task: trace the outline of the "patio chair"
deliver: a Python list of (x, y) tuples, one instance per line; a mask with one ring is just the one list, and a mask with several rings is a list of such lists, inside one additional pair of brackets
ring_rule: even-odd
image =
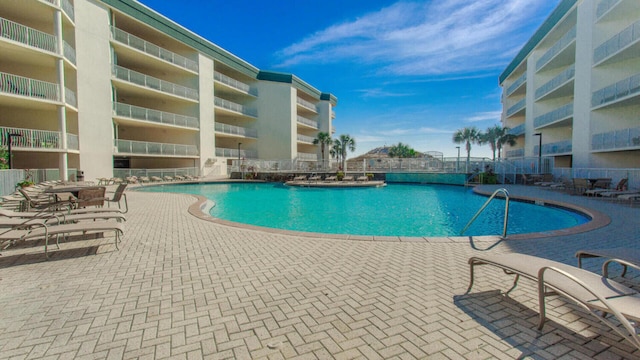
[(166, 175), (168, 176), (164, 176), (163, 179), (166, 181), (174, 181), (174, 178), (170, 176)]
[(369, 177), (367, 176), (361, 176), (357, 177), (356, 181), (369, 181)]
[(20, 194), (24, 197), (24, 201), (26, 201), (26, 207), (28, 211), (28, 209), (47, 210), (51, 210), (55, 209), (58, 210), (64, 208), (70, 208), (72, 205), (69, 200), (59, 201), (54, 197), (50, 196), (43, 198), (34, 199), (28, 192), (21, 188), (18, 189)]
[(354, 177), (350, 175), (346, 176), (344, 176), (342, 180), (343, 181), (354, 181)]
[[(637, 334), (637, 325), (640, 320), (640, 293), (632, 289), (600, 275), (582, 269), (558, 262), (534, 256), (514, 253), (494, 255), (489, 254), (471, 257), (468, 261), (470, 268), (470, 283), (467, 293), (471, 291), (474, 280), (474, 268), (479, 265), (492, 265), (503, 270), (506, 274), (515, 275), (514, 284), (507, 293), (515, 289), (520, 276), (538, 282), (539, 320), (538, 330), (542, 329), (546, 320), (546, 297), (553, 295), (559, 295), (573, 301), (593, 315), (640, 350), (640, 338)], [(603, 316), (599, 312), (614, 315), (622, 328), (610, 318)]]
[(333, 175), (335, 176), (327, 176), (325, 179), (325, 181), (337, 181), (337, 176)]
[(151, 179), (151, 181), (156, 182), (162, 182), (163, 180), (163, 179), (157, 176), (152, 176)]
[(585, 192), (585, 195), (590, 196), (601, 196), (602, 193), (613, 191), (623, 191), (626, 186), (628, 179), (624, 178), (618, 182), (614, 190), (610, 188), (611, 179), (607, 179), (610, 181), (605, 184), (602, 182), (598, 182), (603, 179), (598, 179), (594, 184), (593, 189), (590, 189)]
[[(124, 183), (119, 185), (114, 193), (113, 197), (110, 199), (108, 198), (104, 198), (108, 205), (111, 203), (117, 203), (118, 205), (118, 209), (123, 214), (128, 212), (128, 204), (125, 192), (125, 190), (128, 184)], [(124, 211), (121, 211), (121, 201), (124, 200)]]
[(583, 195), (590, 187), (590, 184), (587, 178), (573, 178), (573, 194)]
[(602, 273), (604, 277), (608, 277), (609, 273), (609, 265), (612, 263), (617, 263), (624, 267), (620, 276), (625, 277), (628, 267), (630, 267), (640, 271), (640, 249), (621, 247), (617, 248), (589, 249), (578, 250), (575, 255), (578, 259), (578, 267), (582, 269), (582, 260), (586, 258), (604, 258), (606, 259), (602, 266)]

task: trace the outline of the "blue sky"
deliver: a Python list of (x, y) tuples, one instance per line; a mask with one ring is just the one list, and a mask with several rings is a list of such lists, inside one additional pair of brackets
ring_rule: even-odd
[[(380, 146), (404, 142), (419, 151), (441, 151), (446, 156), (457, 156), (456, 145), (451, 140), (454, 130), (473, 125), (482, 130), (499, 123), (501, 108), (498, 76), (533, 33), (561, 0), (435, 0), (413, 1), (351, 0), (280, 0), (274, 1), (252, 0), (184, 0), (178, 1), (156, 0), (139, 0), (144, 4), (262, 70), (292, 73), (322, 92), (330, 92), (338, 98), (335, 121), (336, 135), (349, 134), (356, 140), (356, 151), (350, 157)], [(474, 145), (471, 156), (490, 156), (489, 147)]]

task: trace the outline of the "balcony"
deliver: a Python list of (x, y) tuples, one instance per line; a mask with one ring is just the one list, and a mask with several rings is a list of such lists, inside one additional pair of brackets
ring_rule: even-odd
[(311, 136), (301, 135), (303, 134), (297, 134), (297, 141), (300, 142), (304, 143), (313, 144), (315, 138)]
[[(39, 130), (19, 128), (0, 127), (0, 145), (6, 147), (8, 146), (9, 134), (18, 134), (22, 136), (12, 137), (12, 146), (14, 149), (53, 150), (64, 150), (62, 146), (62, 133), (55, 131)], [(78, 150), (78, 139), (77, 135), (67, 133), (67, 149), (72, 150)]]
[(514, 149), (516, 150), (512, 150), (506, 151), (506, 153), (505, 154), (507, 158), (511, 158), (524, 157), (524, 149)]
[(562, 93), (558, 95), (569, 95), (573, 93), (568, 86), (573, 79), (575, 75), (575, 65), (571, 65), (571, 66), (560, 73), (552, 79), (543, 85), (538, 88), (535, 92), (535, 96), (536, 100), (540, 100), (540, 99), (557, 91), (557, 92)]
[(640, 149), (640, 127), (632, 128), (617, 130), (605, 133), (595, 134), (592, 136), (591, 147), (591, 151), (614, 151), (634, 149)]
[(298, 105), (305, 109), (306, 109), (315, 113), (317, 110), (315, 104), (314, 104), (299, 97), (298, 97), (296, 101)]
[(120, 103), (114, 103), (113, 106), (114, 115), (116, 116), (168, 125), (192, 128), (195, 129), (199, 129), (199, 120), (195, 117), (182, 115), (146, 108)]
[(154, 90), (160, 91), (169, 94), (197, 101), (199, 96), (197, 90), (176, 84), (156, 78), (134, 71), (125, 68), (117, 65), (112, 66), (112, 74), (118, 79), (122, 80)]
[(32, 79), (6, 73), (0, 73), (0, 92), (45, 100), (60, 101), (60, 88), (58, 84)]
[(517, 126), (510, 128), (509, 132), (507, 132), (511, 135), (515, 136), (519, 136), (524, 135), (525, 131), (525, 125), (524, 123)]
[(318, 159), (318, 155), (314, 153), (304, 153), (298, 152), (298, 154), (297, 159), (301, 161), (317, 161)]
[(570, 103), (535, 118), (534, 121), (534, 128), (538, 129), (539, 128), (554, 124), (557, 125), (563, 121), (561, 120), (566, 120), (572, 118), (573, 114), (573, 103)]
[(516, 114), (522, 110), (525, 109), (526, 103), (526, 98), (524, 98), (512, 105), (507, 109), (507, 117), (511, 117), (511, 116)]
[[(594, 49), (593, 61), (595, 65), (599, 65), (604, 62), (605, 59), (615, 61), (615, 58), (621, 57), (625, 59), (627, 58), (638, 57), (640, 53), (640, 42), (637, 40), (640, 39), (640, 21), (635, 22)], [(616, 55), (622, 55), (626, 52), (630, 53), (628, 57)]]
[(607, 105), (634, 98), (636, 94), (640, 93), (640, 73), (606, 87), (592, 93), (592, 107), (603, 107)]
[(74, 15), (75, 17), (74, 9), (73, 5), (68, 1), (70, 0), (44, 0), (56, 6), (60, 7), (65, 14), (73, 21), (75, 21)]
[(600, 20), (600, 19), (614, 7), (619, 3), (622, 1), (620, 0), (603, 0), (598, 3), (596, 11), (596, 19)]
[[(536, 71), (540, 71), (544, 67), (550, 63), (555, 57), (563, 52), (563, 50), (567, 49), (571, 43), (575, 41), (576, 35), (576, 27), (574, 26), (564, 35), (536, 61)], [(573, 51), (571, 54), (567, 54), (568, 59), (563, 59), (563, 64), (566, 65), (574, 62)]]
[(236, 126), (226, 124), (217, 122), (215, 124), (215, 131), (221, 133), (239, 136), (240, 137), (257, 138), (257, 130), (253, 129)]
[(198, 71), (199, 67), (197, 62), (163, 48), (112, 26), (112, 38), (116, 41), (141, 51), (147, 54), (157, 58), (194, 72)]
[(63, 56), (71, 63), (75, 65), (76, 65), (76, 52), (74, 48), (69, 44), (65, 41), (63, 41)]
[(75, 92), (65, 87), (65, 103), (74, 107), (77, 108), (77, 100)]
[(297, 118), (297, 123), (300, 124), (304, 125), (317, 130), (318, 128), (318, 122), (298, 115)]
[[(572, 150), (572, 140), (566, 140), (552, 143), (544, 144), (542, 146), (542, 150), (541, 155), (560, 155), (571, 154)], [(537, 144), (534, 148), (534, 153), (537, 154), (539, 150), (539, 146)]]
[(227, 86), (243, 93), (249, 94), (257, 97), (257, 89), (249, 87), (249, 85), (223, 74), (216, 71), (214, 74), (214, 80), (226, 85)]
[(238, 149), (222, 148), (215, 148), (216, 156), (220, 157), (231, 158), (256, 159), (257, 159), (257, 152), (250, 150), (240, 150), (238, 153)]
[(116, 153), (121, 154), (133, 154), (148, 155), (165, 156), (188, 157), (198, 157), (198, 150), (196, 146), (192, 145), (187, 145), (163, 143), (149, 142), (115, 139), (114, 142)]
[(238, 113), (252, 117), (257, 117), (257, 109), (251, 108), (229, 101), (215, 96), (214, 101), (214, 105), (220, 108), (232, 111), (233, 112)]
[(522, 85), (526, 82), (527, 78), (527, 74), (525, 71), (521, 76), (514, 81), (514, 83), (509, 86), (506, 91), (506, 95), (508, 96), (515, 92)]
[(57, 37), (3, 18), (0, 18), (0, 37), (8, 39), (31, 47), (57, 54)]

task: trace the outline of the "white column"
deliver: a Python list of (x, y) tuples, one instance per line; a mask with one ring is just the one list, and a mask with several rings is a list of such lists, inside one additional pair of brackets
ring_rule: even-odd
[(61, 105), (58, 106), (58, 116), (61, 145), (63, 151), (59, 155), (59, 169), (61, 180), (66, 181), (68, 180), (68, 151), (66, 123), (65, 90), (64, 56), (64, 49), (62, 25), (62, 13), (60, 9), (57, 9), (54, 13), (54, 31), (56, 35), (57, 43), (57, 49), (60, 56), (56, 61), (56, 67)]

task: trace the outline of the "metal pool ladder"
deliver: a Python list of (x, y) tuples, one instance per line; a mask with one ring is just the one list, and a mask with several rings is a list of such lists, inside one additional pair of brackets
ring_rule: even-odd
[(506, 202), (505, 203), (505, 210), (504, 223), (502, 237), (505, 238), (507, 237), (507, 232), (509, 209), (509, 200), (510, 200), (508, 191), (504, 188), (500, 188), (495, 191), (467, 224), (464, 228), (460, 233), (461, 236), (477, 218), (485, 209), (489, 204), (497, 195), (499, 193), (503, 193), (505, 197)]

